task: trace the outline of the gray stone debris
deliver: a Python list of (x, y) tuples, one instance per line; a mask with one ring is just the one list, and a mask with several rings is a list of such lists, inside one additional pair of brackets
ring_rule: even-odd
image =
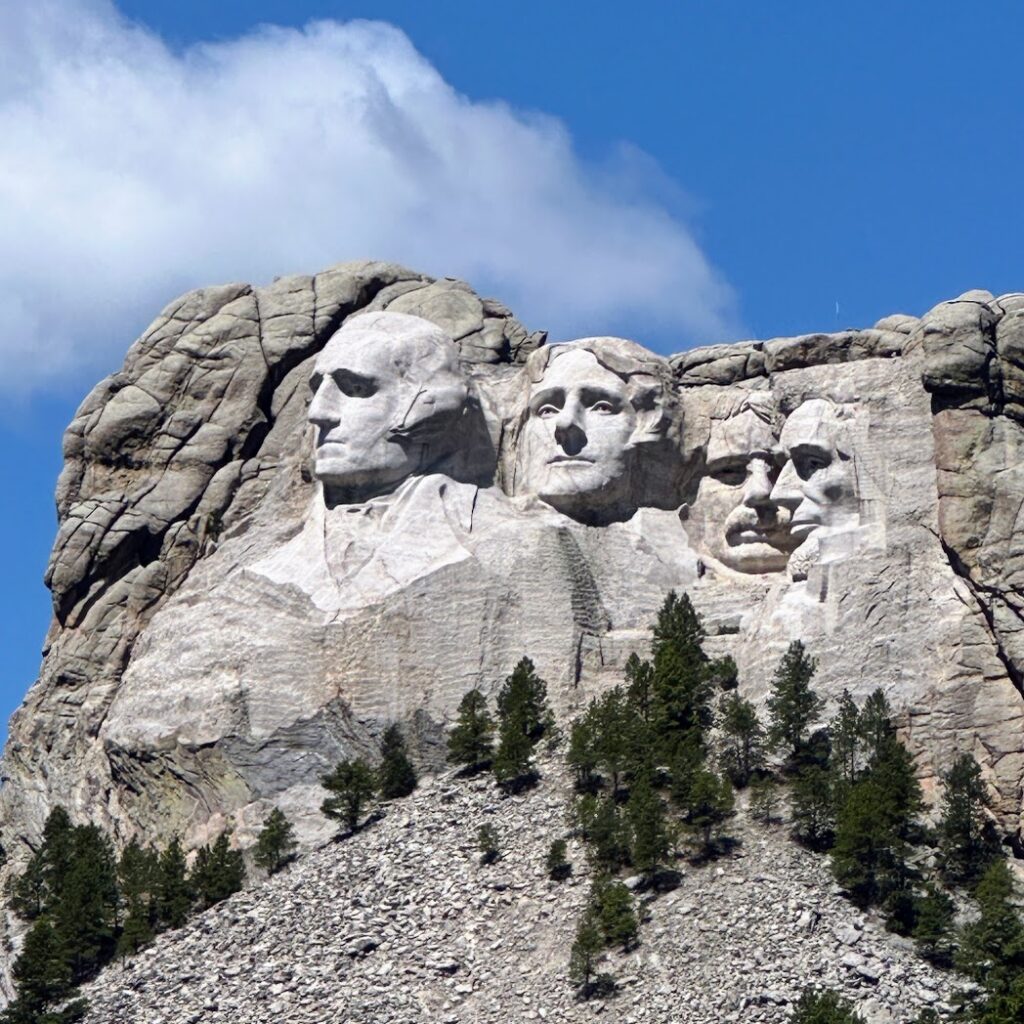
[[(912, 1019), (922, 1006), (945, 1006), (954, 979), (931, 968), (843, 899), (833, 895), (825, 859), (795, 846), (781, 826), (763, 827), (739, 815), (730, 832), (741, 841), (733, 856), (705, 866), (685, 865), (678, 889), (653, 899), (637, 894), (648, 915), (636, 951), (610, 954), (606, 965), (620, 983), (614, 998), (578, 1003), (567, 979), (568, 954), (589, 883), (581, 844), (568, 841), (574, 872), (567, 882), (548, 881), (543, 861), (551, 840), (567, 836), (569, 777), (548, 758), (536, 791), (498, 800), (491, 779), (462, 780), (449, 773), (408, 799), (388, 806), (383, 820), (346, 840), (307, 853), (286, 872), (211, 909), (127, 963), (109, 968), (84, 991), (92, 1005), (87, 1024), (218, 1024), (400, 1024), (507, 1024), (520, 1021), (575, 1022), (598, 1020), (628, 1024), (782, 1023), (805, 985), (833, 987), (855, 1002), (870, 1024), (894, 1024)], [(497, 828), (503, 857), (491, 866), (480, 865), (475, 832), (485, 822)], [(846, 945), (851, 932), (858, 936), (856, 953)]]

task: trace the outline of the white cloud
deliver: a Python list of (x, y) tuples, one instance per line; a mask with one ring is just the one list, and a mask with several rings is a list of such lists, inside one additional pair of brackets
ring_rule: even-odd
[(581, 163), (561, 122), (495, 102), (474, 102), (452, 89), (399, 30), (382, 23), (321, 21), (299, 30), (268, 27), (231, 41), (172, 52), (154, 33), (125, 21), (107, 0), (33, 0), (0, 9), (0, 333), (1, 387), (13, 393), (93, 374), (117, 364), (132, 338), (165, 303), (186, 288), (229, 280), (267, 281), (277, 274), (313, 271), (342, 260), (365, 257), (393, 259), (432, 274), (460, 276), (510, 304), (530, 327), (547, 327), (560, 336), (618, 331), (643, 339), (644, 329), (678, 332), (679, 343), (722, 336), (732, 330), (732, 296), (687, 229), (644, 190), (649, 160), (627, 157), (611, 175)]

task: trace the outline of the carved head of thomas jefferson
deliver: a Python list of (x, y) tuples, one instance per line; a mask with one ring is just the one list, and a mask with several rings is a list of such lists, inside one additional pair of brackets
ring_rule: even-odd
[(641, 504), (659, 504), (660, 493), (673, 475), (675, 459), (669, 441), (679, 426), (667, 362), (635, 343), (624, 339), (604, 337), (584, 339), (539, 350), (531, 355), (526, 366), (527, 392), (520, 422), (516, 492), (534, 494), (560, 512), (584, 523), (599, 524), (629, 518)]
[(458, 425), (464, 416), (470, 391), (459, 367), (456, 344), (437, 325), (419, 317), (400, 313), (374, 312), (351, 317), (330, 339), (316, 359), (309, 383), (313, 394), (307, 417), (314, 429), (314, 475), (323, 482), (327, 504), (359, 501), (392, 490), (410, 475), (425, 473), (451, 453), (454, 446), (463, 440)]

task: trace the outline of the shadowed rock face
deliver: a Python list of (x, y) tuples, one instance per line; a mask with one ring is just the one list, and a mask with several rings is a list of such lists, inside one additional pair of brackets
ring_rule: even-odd
[(169, 306), (129, 352), (123, 369), (89, 394), (68, 430), (57, 496), (60, 525), (47, 577), (55, 605), (42, 671), (11, 724), (0, 803), (4, 844), (17, 860), (55, 802), (127, 839), (137, 831), (199, 844), (231, 818), (246, 843), (272, 804), (282, 807), (308, 840), (320, 834), (318, 775), (343, 755), (375, 754), (385, 725), (402, 722), (423, 765), (442, 761), (444, 726), (469, 687), (493, 693), (523, 653), (533, 658), (562, 717), (620, 678), (629, 653), (646, 651), (650, 622), (668, 589), (687, 590), (704, 618), (711, 652), (736, 658), (742, 692), (761, 701), (783, 649), (798, 637), (819, 660), (818, 687), (833, 700), (847, 687), (860, 700), (880, 685), (899, 714), (927, 789), (960, 749), (980, 759), (1006, 834), (1019, 835), (1024, 764), (1024, 544), (1022, 459), (1024, 408), (1024, 297), (973, 293), (917, 317), (889, 317), (870, 330), (715, 346), (664, 359), (625, 339), (592, 338), (549, 349), (503, 306), (452, 280), (436, 281), (388, 264), (357, 263), (255, 289), (240, 284), (193, 292)]

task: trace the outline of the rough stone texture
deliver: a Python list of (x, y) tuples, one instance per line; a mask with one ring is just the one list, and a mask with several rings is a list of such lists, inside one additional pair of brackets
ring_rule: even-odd
[[(743, 692), (761, 701), (783, 649), (799, 637), (819, 660), (818, 687), (833, 701), (847, 687), (859, 700), (880, 685), (898, 712), (928, 791), (957, 750), (970, 750), (981, 761), (1005, 835), (1019, 842), (1024, 753), (1021, 429), (1024, 418), (1024, 296), (970, 293), (921, 317), (891, 316), (869, 330), (713, 346), (664, 360), (623, 339), (589, 339), (556, 356), (494, 300), (481, 300), (460, 281), (435, 281), (391, 265), (363, 262), (258, 288), (236, 285), (197, 291), (170, 305), (130, 351), (123, 369), (92, 391), (69, 428), (58, 496), (60, 527), (48, 576), (56, 610), (40, 677), (12, 721), (0, 798), (2, 842), (18, 865), (56, 802), (126, 839), (135, 833), (202, 843), (231, 819), (244, 846), (271, 805), (283, 807), (309, 842), (323, 836), (318, 775), (345, 753), (374, 755), (384, 726), (402, 721), (422, 765), (440, 763), (444, 728), (462, 694), (473, 685), (493, 694), (521, 655), (532, 656), (563, 719), (620, 675), (628, 654), (646, 649), (651, 621), (667, 589), (686, 589), (705, 618), (711, 651), (736, 657)], [(332, 336), (358, 313), (383, 311), (425, 318), (440, 327), (455, 350), (485, 467), (468, 475), (426, 464), (385, 492), (331, 504), (316, 476), (313, 435), (306, 421), (314, 362)], [(566, 488), (536, 482), (554, 457), (565, 458)], [(613, 487), (617, 499), (589, 515)]]
[[(603, 966), (617, 978), (619, 991), (612, 998), (579, 1003), (567, 978), (568, 954), (590, 881), (581, 845), (568, 839), (574, 874), (565, 882), (548, 881), (543, 861), (551, 840), (568, 836), (570, 780), (549, 760), (537, 791), (502, 800), (490, 780), (435, 779), (412, 797), (388, 806), (385, 818), (351, 838), (309, 853), (283, 874), (201, 915), (126, 964), (110, 968), (85, 991), (92, 1005), (87, 1024), (178, 1024), (246, 1021), (255, 1024), (427, 1022), (490, 1024), (520, 1021), (720, 1024), (735, 1021), (782, 1024), (805, 985), (834, 987), (854, 1002), (869, 1024), (893, 1024), (914, 1019), (923, 1007), (944, 1008), (960, 979), (933, 969), (877, 922), (866, 918), (834, 891), (824, 858), (806, 852), (787, 839), (785, 825), (759, 826), (739, 815), (726, 830), (739, 841), (731, 856), (699, 866), (683, 861), (679, 888), (655, 898), (638, 892), (646, 917), (638, 948), (627, 954), (612, 950)], [(496, 828), (503, 859), (481, 866), (475, 832), (485, 822)]]

